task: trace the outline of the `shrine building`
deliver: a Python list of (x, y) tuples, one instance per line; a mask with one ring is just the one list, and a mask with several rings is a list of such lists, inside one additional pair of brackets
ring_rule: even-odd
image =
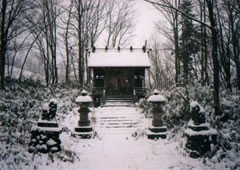
[(145, 96), (147, 86), (146, 83), (149, 75), (148, 74), (151, 63), (149, 57), (149, 51), (143, 45), (143, 48), (123, 48), (111, 49), (105, 48), (99, 49), (93, 47), (90, 52), (89, 50), (88, 66), (91, 76), (91, 87), (93, 96), (96, 102), (100, 102), (108, 99), (109, 98), (115, 98), (122, 99), (126, 98), (135, 100)]

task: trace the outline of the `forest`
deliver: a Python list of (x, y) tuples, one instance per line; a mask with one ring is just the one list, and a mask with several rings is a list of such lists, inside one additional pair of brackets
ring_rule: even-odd
[[(32, 120), (37, 118), (37, 110), (41, 109), (41, 104), (52, 97), (74, 101), (77, 95), (76, 89), (90, 89), (89, 71), (87, 67), (88, 61), (88, 49), (94, 48), (101, 42), (102, 47), (116, 48), (120, 47), (129, 48), (134, 38), (135, 27), (137, 20), (135, 4), (137, 0), (0, 0), (0, 11), (0, 118), (0, 127), (2, 127), (0, 145), (5, 146), (4, 142), (8, 144), (18, 143), (20, 148), (26, 147)], [(240, 167), (239, 155), (240, 143), (240, 31), (240, 0), (141, 0), (155, 8), (161, 17), (155, 24), (154, 33), (147, 41), (147, 49), (151, 49), (149, 56), (151, 63), (148, 97), (154, 89), (158, 89), (168, 100), (166, 111), (165, 120), (172, 133), (177, 136), (181, 136), (181, 132), (190, 116), (190, 103), (195, 100), (204, 108), (207, 114), (207, 119), (218, 132), (218, 144), (207, 155), (212, 163), (219, 163), (223, 160), (226, 169), (236, 169)], [(0, 158), (0, 168), (5, 166), (4, 160), (8, 158), (8, 149), (0, 148), (6, 154)], [(143, 99), (139, 106), (146, 112), (150, 112), (150, 105)], [(71, 107), (77, 107), (70, 102), (60, 109), (62, 113), (71, 111)], [(166, 41), (162, 42), (159, 35), (164, 36)], [(18, 136), (8, 135), (16, 132)], [(23, 159), (19, 162), (28, 162)], [(23, 129), (18, 129), (24, 125)]]

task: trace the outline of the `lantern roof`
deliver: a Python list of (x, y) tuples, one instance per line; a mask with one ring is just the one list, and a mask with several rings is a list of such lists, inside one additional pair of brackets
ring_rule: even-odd
[(167, 99), (162, 95), (160, 95), (160, 93), (156, 88), (153, 92), (153, 96), (152, 94), (148, 99), (148, 102), (161, 102), (162, 103), (167, 101)]
[(78, 103), (91, 103), (92, 102), (92, 98), (88, 95), (87, 96), (87, 91), (83, 90), (82, 89), (81, 95), (76, 98), (75, 102)]

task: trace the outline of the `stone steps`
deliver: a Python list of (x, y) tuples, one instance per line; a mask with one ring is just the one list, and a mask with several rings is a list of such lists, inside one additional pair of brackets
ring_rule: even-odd
[(137, 129), (142, 128), (143, 120), (144, 116), (139, 110), (134, 107), (104, 107), (102, 108), (97, 108), (95, 112), (96, 118), (96, 124), (95, 128), (96, 128), (98, 132), (106, 134), (107, 133), (125, 133), (129, 134), (134, 133)]
[(134, 102), (135, 104), (133, 96), (129, 96), (129, 95), (127, 96), (106, 96), (105, 100), (103, 101), (102, 102), (102, 106), (106, 107), (119, 106), (134, 106)]

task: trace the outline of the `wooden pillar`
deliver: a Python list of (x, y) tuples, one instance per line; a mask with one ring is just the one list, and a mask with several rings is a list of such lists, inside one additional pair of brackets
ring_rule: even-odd
[(142, 81), (143, 81), (142, 84), (142, 88), (145, 88), (146, 86), (146, 68), (144, 68), (144, 72), (143, 75), (144, 73), (143, 77), (144, 77)]
[(93, 88), (94, 86), (94, 75), (93, 68), (89, 68), (90, 70), (90, 87)]

